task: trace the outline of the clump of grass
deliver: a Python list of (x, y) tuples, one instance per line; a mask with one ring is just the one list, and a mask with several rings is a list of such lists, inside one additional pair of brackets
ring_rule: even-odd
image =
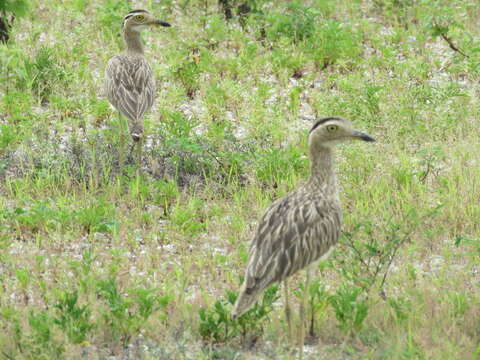
[(6, 65), (4, 69), (10, 81), (14, 81), (17, 89), (29, 90), (39, 99), (41, 103), (45, 103), (51, 94), (61, 86), (67, 84), (68, 76), (66, 71), (59, 61), (54, 49), (46, 46), (42, 46), (37, 51), (32, 60), (21, 53), (12, 50), (6, 52), (7, 60)]
[(41, 47), (32, 62), (27, 62), (26, 66), (28, 73), (28, 79), (32, 79), (31, 87), (35, 95), (40, 98), (41, 102), (45, 102), (54, 89), (54, 85), (62, 84), (66, 84), (67, 76), (66, 72), (60, 65), (56, 59), (53, 50), (47, 47)]

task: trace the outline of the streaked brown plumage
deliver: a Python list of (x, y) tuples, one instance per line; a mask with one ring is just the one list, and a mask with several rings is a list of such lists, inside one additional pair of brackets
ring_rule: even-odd
[(254, 237), (250, 246), (249, 259), (245, 274), (245, 279), (231, 317), (236, 318), (242, 315), (253, 305), (264, 290), (274, 283), (285, 280), (296, 272), (314, 263), (327, 253), (338, 242), (341, 226), (342, 216), (332, 158), (332, 146), (350, 139), (360, 139), (366, 141), (375, 141), (369, 135), (353, 130), (349, 121), (341, 118), (332, 117), (318, 120), (309, 132), (309, 153), (311, 164), (311, 175), (308, 181), (297, 189), (282, 198), (277, 200), (270, 206), (261, 219)]
[(139, 141), (143, 134), (143, 115), (152, 107), (155, 97), (155, 82), (153, 74), (149, 64), (144, 56), (143, 46), (141, 42), (140, 31), (150, 26), (170, 26), (170, 24), (156, 19), (149, 13), (145, 10), (133, 10), (124, 18), (123, 27), (123, 35), (126, 46), (126, 50), (122, 53), (111, 58), (108, 63), (106, 70), (105, 83), (105, 88), (107, 96), (111, 104), (124, 116), (128, 119), (131, 136), (135, 141)]

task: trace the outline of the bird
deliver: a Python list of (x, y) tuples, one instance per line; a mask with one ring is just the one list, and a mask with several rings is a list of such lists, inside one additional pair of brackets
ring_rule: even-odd
[(251, 308), (265, 289), (277, 282), (284, 282), (285, 310), (290, 340), (292, 336), (290, 310), (288, 295), (287, 278), (302, 269), (306, 269), (306, 277), (303, 298), (300, 307), (301, 324), (299, 346), (301, 347), (300, 358), (303, 351), (304, 338), (305, 294), (308, 288), (311, 267), (329, 253), (337, 242), (340, 234), (342, 222), (342, 214), (336, 177), (333, 165), (333, 146), (354, 139), (372, 142), (376, 140), (369, 135), (354, 129), (351, 122), (341, 117), (327, 117), (317, 120), (309, 131), (308, 142), (311, 171), (309, 179), (296, 189), (271, 204), (260, 220), (250, 246), (244, 280), (232, 312), (232, 319), (237, 319)]
[[(142, 138), (144, 130), (143, 121), (144, 114), (151, 109), (154, 102), (156, 90), (154, 75), (150, 66), (144, 55), (144, 50), (140, 35), (141, 31), (151, 26), (171, 27), (169, 23), (157, 19), (146, 10), (138, 9), (130, 11), (124, 18), (122, 29), (123, 37), (126, 47), (125, 51), (112, 57), (108, 62), (105, 73), (105, 92), (110, 103), (119, 111), (119, 115), (127, 118), (131, 136), (138, 150), (138, 157), (141, 157)], [(121, 154), (123, 153), (124, 139), (121, 133)]]

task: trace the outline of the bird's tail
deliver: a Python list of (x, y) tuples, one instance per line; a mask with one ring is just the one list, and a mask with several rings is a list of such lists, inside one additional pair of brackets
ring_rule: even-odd
[(240, 294), (235, 303), (234, 308), (232, 314), (232, 319), (235, 320), (249, 310), (252, 305), (256, 302), (261, 292), (257, 291), (253, 291), (252, 293), (248, 293), (245, 284), (241, 288)]

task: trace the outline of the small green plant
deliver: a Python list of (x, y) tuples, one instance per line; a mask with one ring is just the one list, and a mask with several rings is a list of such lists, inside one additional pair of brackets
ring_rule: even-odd
[(231, 310), (238, 296), (236, 292), (227, 291), (224, 299), (218, 300), (214, 303), (212, 309), (201, 308), (197, 311), (200, 319), (199, 332), (200, 336), (206, 341), (216, 343), (223, 343), (237, 336), (241, 335), (244, 341), (248, 335), (257, 337), (263, 332), (263, 321), (267, 319), (269, 314), (273, 308), (273, 304), (278, 298), (278, 286), (274, 285), (265, 291), (262, 300), (258, 302), (247, 312), (235, 321), (231, 319)]
[(34, 95), (38, 97), (42, 103), (45, 103), (52, 92), (53, 92), (56, 85), (64, 83), (67, 78), (67, 74), (63, 66), (60, 65), (53, 48), (43, 46), (39, 48), (32, 62), (26, 58), (25, 63), (25, 69), (27, 78), (18, 80), (28, 82), (28, 83)]
[[(145, 322), (152, 314), (152, 313), (158, 310), (162, 310), (166, 308), (173, 298), (173, 295), (169, 294), (161, 296), (158, 295), (155, 289), (136, 288), (131, 291), (133, 295), (136, 305), (138, 309), (138, 314)], [(163, 319), (166, 320), (166, 316), (163, 316)]]
[(175, 80), (181, 84), (185, 90), (186, 94), (189, 98), (193, 98), (195, 94), (199, 87), (199, 83), (200, 77), (202, 71), (199, 64), (200, 58), (200, 51), (197, 47), (192, 45), (192, 47), (184, 49), (182, 53), (184, 56), (182, 60), (178, 63), (176, 65), (172, 72)]
[(395, 318), (400, 323), (405, 321), (408, 319), (408, 315), (409, 313), (412, 309), (412, 305), (411, 301), (407, 298), (403, 297), (399, 296), (401, 297), (391, 297), (387, 299), (387, 301), (392, 310), (393, 310)]
[(192, 199), (186, 204), (178, 204), (174, 207), (170, 216), (171, 221), (173, 226), (181, 231), (182, 233), (187, 234), (194, 236), (206, 230), (206, 225), (204, 220), (203, 209), (203, 201), (196, 199)]
[(163, 206), (165, 215), (169, 213), (172, 206), (180, 194), (179, 188), (175, 182), (166, 180), (159, 180), (154, 182), (153, 187), (155, 188), (153, 201), (157, 204)]
[(46, 310), (38, 313), (31, 312), (27, 319), (31, 330), (31, 334), (27, 348), (31, 354), (32, 358), (44, 359), (55, 358), (59, 358), (65, 350), (63, 345), (59, 343), (54, 338), (52, 330), (53, 326), (53, 320)]
[[(266, 290), (263, 295), (262, 300), (258, 302), (248, 311), (245, 314), (238, 318), (238, 324), (241, 331), (242, 338), (245, 340), (247, 335), (252, 333), (256, 336), (260, 335), (263, 331), (263, 321), (267, 320), (270, 313), (273, 309), (273, 303), (279, 299), (279, 293), (278, 295), (279, 285), (273, 285)], [(229, 291), (228, 293), (227, 291), (228, 301), (232, 306), (234, 304), (239, 294)]]
[(424, 184), (429, 176), (434, 178), (438, 177), (439, 172), (442, 167), (442, 162), (445, 158), (445, 154), (443, 148), (439, 146), (434, 146), (420, 149), (417, 153), (420, 157), (419, 164), (423, 168), (419, 173), (419, 180)]
[(339, 324), (340, 329), (346, 334), (349, 335), (354, 332), (361, 330), (364, 321), (368, 313), (368, 304), (364, 297), (364, 288), (343, 284), (337, 291), (335, 294), (329, 297), (329, 301), (334, 310), (336, 318)]
[(17, 141), (18, 137), (16, 132), (13, 126), (6, 124), (0, 124), (0, 153), (1, 153), (12, 147), (13, 144)]
[(310, 283), (309, 288), (308, 294), (309, 308), (311, 311), (311, 317), (309, 327), (309, 334), (311, 337), (315, 337), (315, 322), (318, 316), (320, 321), (326, 316), (326, 310), (328, 306), (330, 297), (329, 297), (324, 285), (319, 278)]
[(122, 24), (123, 18), (127, 13), (131, 10), (126, 2), (122, 1), (106, 0), (103, 5), (104, 6), (99, 7), (98, 11), (96, 12), (97, 20), (99, 23), (106, 36), (112, 37), (120, 32)]
[(267, 186), (275, 186), (284, 182), (290, 178), (294, 174), (300, 173), (307, 168), (301, 149), (291, 145), (282, 149), (274, 147), (267, 149), (262, 153), (257, 155), (254, 166), (255, 166), (256, 176), (259, 182), (264, 184)]
[(132, 329), (137, 324), (134, 324), (135, 320), (131, 313), (128, 311), (131, 303), (129, 299), (123, 296), (119, 291), (115, 279), (111, 278), (111, 279), (99, 281), (97, 285), (99, 294), (106, 303), (110, 311), (110, 312), (104, 314), (104, 318), (107, 324), (111, 327), (112, 335), (115, 337), (120, 337), (120, 339), (124, 344), (128, 343), (132, 333)]
[(470, 251), (466, 254), (469, 256), (480, 256), (480, 240), (476, 239), (472, 239), (459, 236), (455, 238), (455, 246), (459, 247), (462, 246), (467, 246), (474, 251)]
[(237, 330), (233, 322), (230, 318), (230, 312), (228, 306), (228, 302), (224, 300), (217, 300), (214, 304), (212, 309), (200, 308), (198, 311), (200, 322), (199, 329), (199, 333), (202, 338), (207, 341), (217, 343), (224, 342), (232, 338), (237, 334)]
[(231, 135), (230, 126), (226, 121), (211, 122), (208, 127), (206, 133), (201, 136), (197, 135), (194, 130), (200, 123), (196, 118), (188, 119), (177, 111), (161, 111), (164, 119), (159, 130), (164, 138), (163, 144), (164, 148), (163, 154), (175, 168), (178, 182), (182, 183), (193, 176), (203, 179), (214, 177), (216, 181), (226, 181), (233, 180), (241, 175), (241, 170), (246, 158), (245, 145), (240, 143)]
[[(343, 234), (341, 242), (345, 249), (342, 253), (338, 269), (344, 279), (344, 281), (335, 294), (329, 298), (330, 303), (334, 309), (340, 328), (347, 335), (360, 331), (369, 309), (368, 299), (371, 289), (375, 288), (383, 299), (388, 300), (384, 289), (392, 263), (396, 258), (402, 245), (408, 242), (414, 231), (428, 219), (434, 216), (439, 211), (440, 206), (427, 212), (424, 216), (420, 216), (415, 208), (410, 208), (398, 222), (390, 218), (385, 225), (384, 229), (380, 230), (372, 223), (368, 221), (355, 226), (353, 232), (347, 232)], [(400, 319), (402, 319), (402, 310), (401, 303), (393, 301), (390, 304)], [(380, 231), (388, 236), (384, 240), (378, 235)], [(363, 232), (364, 240), (354, 238)]]
[(72, 219), (72, 214), (68, 209), (62, 208), (57, 208), (48, 201), (38, 201), (31, 203), (29, 207), (17, 207), (14, 209), (8, 209), (5, 214), (7, 219), (8, 219), (14, 223), (17, 231), (24, 233), (36, 233), (42, 231), (46, 231), (50, 229), (61, 229), (69, 226)]
[(82, 209), (75, 211), (75, 218), (87, 233), (98, 232), (115, 232), (118, 228), (119, 224), (115, 217), (115, 209), (111, 204), (101, 199), (88, 204)]
[[(344, 233), (341, 239), (341, 243), (345, 248), (346, 251), (342, 252), (339, 269), (345, 279), (368, 292), (373, 285), (377, 285), (380, 295), (386, 299), (384, 288), (392, 264), (396, 258), (401, 247), (410, 240), (413, 233), (426, 221), (436, 215), (441, 207), (441, 205), (429, 210), (422, 216), (418, 213), (417, 209), (412, 207), (397, 221), (392, 217), (385, 222), (383, 229), (379, 229), (378, 225), (368, 221), (361, 222), (354, 226), (353, 231)], [(379, 236), (380, 232), (385, 235)]]
[(80, 344), (85, 341), (88, 334), (94, 327), (94, 325), (91, 320), (91, 311), (89, 310), (88, 303), (82, 306), (78, 305), (78, 291), (73, 291), (71, 292), (65, 291), (60, 294), (58, 302), (54, 306), (57, 310), (57, 314), (52, 321), (63, 330), (72, 344)]
[(50, 341), (52, 337), (51, 326), (52, 320), (49, 316), (47, 312), (43, 311), (38, 313), (39, 314), (30, 313), (28, 320), (30, 326), (33, 332), (33, 339), (36, 343), (41, 344), (46, 344)]
[(80, 288), (83, 293), (87, 294), (95, 285), (95, 279), (93, 275), (93, 266), (95, 258), (93, 254), (92, 250), (88, 249), (82, 253), (82, 257), (80, 261), (70, 261), (69, 264), (70, 269), (73, 271), (78, 282)]
[(313, 7), (305, 6), (299, 1), (293, 1), (287, 5), (285, 11), (279, 12), (275, 12), (268, 14), (266, 21), (268, 25), (266, 33), (269, 40), (276, 41), (283, 37), (288, 38), (295, 43), (297, 43), (312, 37), (315, 33), (316, 25), (320, 20), (321, 13)]
[(415, 12), (415, 1), (411, 0), (374, 0), (373, 3), (375, 9), (384, 17), (393, 19), (400, 24), (407, 26), (413, 22), (412, 16)]
[[(104, 314), (104, 320), (110, 327), (113, 337), (120, 340), (123, 344), (127, 344), (132, 336), (137, 335), (140, 330), (145, 324), (153, 313), (159, 310), (164, 310), (173, 298), (169, 295), (159, 296), (155, 289), (135, 288), (126, 291), (126, 294), (121, 293), (114, 277), (106, 280), (102, 280), (97, 283), (97, 288), (99, 296), (103, 299), (108, 307), (109, 312)], [(163, 316), (163, 320), (166, 320), (166, 316)]]
[(305, 45), (306, 51), (313, 60), (317, 68), (323, 69), (340, 61), (351, 67), (359, 58), (362, 50), (359, 45), (360, 43), (358, 36), (347, 26), (334, 20), (327, 20), (321, 22), (316, 29), (313, 37), (308, 40)]

